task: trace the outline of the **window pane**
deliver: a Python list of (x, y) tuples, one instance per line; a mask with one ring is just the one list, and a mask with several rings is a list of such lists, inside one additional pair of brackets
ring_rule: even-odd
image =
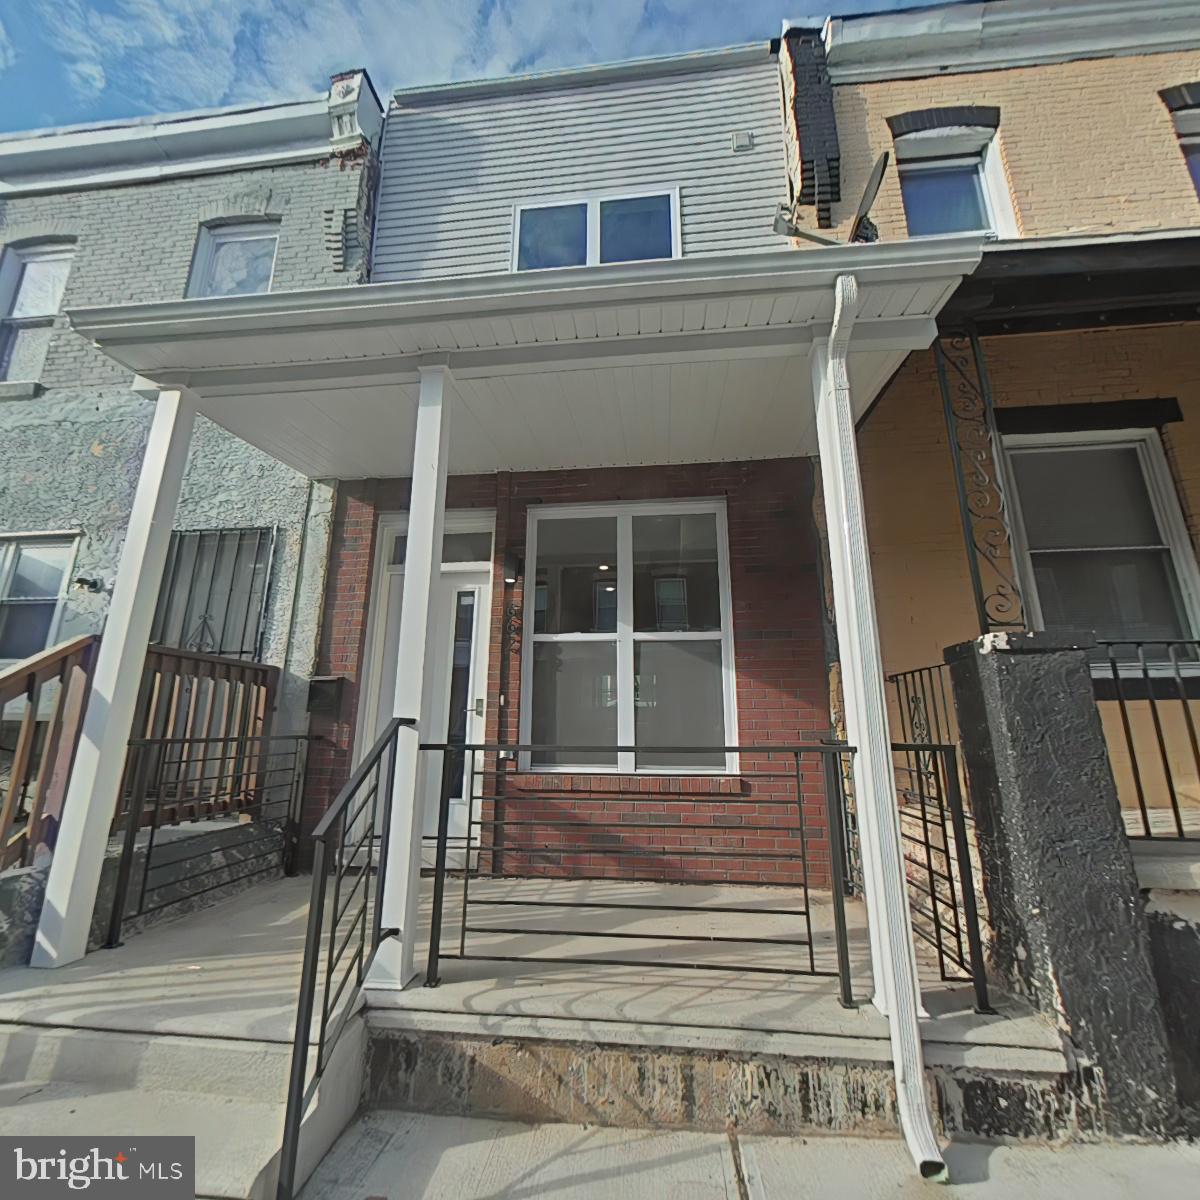
[(609, 607), (605, 598), (616, 597), (617, 577), (616, 549), (617, 541), (617, 520), (612, 517), (560, 518), (540, 520), (537, 524), (537, 556), (535, 590), (544, 587), (544, 609), (535, 606), (534, 633), (614, 632), (616, 628), (616, 602)]
[(986, 229), (989, 224), (984, 203), (979, 167), (975, 165), (901, 170), (901, 186), (909, 233), (914, 236)]
[(587, 204), (567, 205), (523, 210), (520, 215), (518, 258), (518, 269), (522, 270), (585, 265), (587, 260)]
[(1079, 449), (1016, 451), (1011, 456), (1028, 545), (1031, 550), (1115, 546), (1154, 546), (1163, 541), (1149, 497), (1138, 451), (1131, 446)]
[(1133, 640), (1175, 640), (1188, 637), (1174, 569), (1167, 550), (1129, 551), (1039, 552), (1032, 555), (1035, 582), (1044, 624), (1048, 630), (1093, 631), (1101, 638), (1125, 638)]
[[(637, 746), (724, 746), (725, 736), (720, 641), (635, 642), (635, 725)], [(722, 752), (682, 754), (638, 749), (636, 756), (637, 768), (723, 768), (725, 759)]]
[(7, 591), (7, 597), (14, 599), (43, 598), (57, 599), (62, 587), (63, 577), (67, 569), (71, 547), (65, 543), (19, 545), (16, 552), (16, 560)]
[(634, 628), (638, 631), (712, 631), (721, 629), (720, 599), (718, 573), (716, 517), (711, 513), (654, 516), (634, 516), (633, 522), (634, 602)]
[[(615, 746), (617, 742), (617, 702), (616, 647), (614, 642), (536, 642), (533, 647), (531, 742), (537, 744)], [(532, 753), (532, 764), (539, 766), (570, 765), (617, 765), (616, 751), (591, 753), (543, 751)]]
[(34, 382), (40, 378), (52, 332), (51, 324), (21, 327), (0, 325), (0, 379)]
[(1200, 143), (1190, 143), (1185, 148), (1185, 155), (1189, 171), (1194, 185), (1200, 194)]
[(487, 531), (480, 532), (446, 533), (443, 539), (442, 561), (447, 563), (460, 562), (485, 562), (491, 560), (491, 533)]
[(607, 201), (600, 203), (600, 260), (605, 263), (627, 261), (668, 258), (672, 257), (671, 199), (667, 195)]
[(50, 258), (30, 258), (24, 262), (10, 315), (14, 317), (51, 316), (59, 311), (70, 266), (70, 258), (65, 256)]
[(223, 296), (264, 293), (269, 290), (277, 239), (274, 235), (255, 238), (234, 238), (222, 239), (215, 234), (207, 279), (201, 294), (212, 296)]
[(0, 602), (0, 659), (20, 660), (38, 653), (46, 648), (57, 602), (30, 602), (14, 603)]

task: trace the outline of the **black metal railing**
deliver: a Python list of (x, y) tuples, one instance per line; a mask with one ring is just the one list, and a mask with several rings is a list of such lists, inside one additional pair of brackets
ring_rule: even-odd
[(912, 742), (892, 744), (899, 802), (901, 837), (914, 935), (933, 949), (941, 980), (973, 983), (976, 1011), (991, 1012), (972, 856), (971, 818), (964, 805), (956, 749), (953, 745)]
[(959, 735), (948, 666), (943, 663), (888, 675), (887, 680), (892, 686), (895, 711), (899, 723), (895, 731), (900, 742), (948, 744), (958, 745)]
[(308, 742), (307, 735), (296, 736), (135, 739), (129, 743), (122, 794), (113, 829), (121, 848), (105, 946), (120, 946), (126, 925), (170, 909), (183, 911), (214, 891), (235, 889), (263, 876), (294, 871), (300, 794)]
[[(633, 747), (543, 746), (492, 744), (422, 745), (442, 782), (434, 854), (427, 986), (437, 986), (443, 961), (452, 959), (829, 976), (838, 978), (841, 1003), (853, 1004), (846, 907), (845, 810), (851, 748), (841, 744), (654, 748), (655, 755), (738, 754), (741, 792), (650, 790), (646, 779), (623, 776), (517, 770), (524, 756), (545, 752), (591, 762)], [(451, 870), (462, 876), (453, 899), (459, 910), (453, 945), (446, 945), (444, 922)], [(640, 884), (700, 885), (702, 892), (631, 888)], [(720, 885), (769, 882), (788, 886), (747, 892)], [(454, 796), (465, 798), (458, 832), (451, 829)], [(651, 913), (668, 919), (653, 925)], [(584, 894), (573, 885), (590, 883)]]
[[(356, 1008), (361, 986), (383, 939), (397, 931), (382, 929), (382, 901), (386, 879), (386, 855), (379, 852), (387, 843), (390, 827), (399, 729), (409, 722), (394, 718), (377, 740), (313, 831), (313, 873), (277, 1189), (277, 1200), (291, 1200), (294, 1191), (298, 1149), (304, 1113), (313, 1097), (336, 1044)], [(315, 1023), (315, 1055), (311, 1055)]]
[(1200, 839), (1200, 744), (1197, 733), (1200, 699), (1200, 641), (1098, 640), (1099, 651), (1092, 662), (1093, 682), (1127, 832), (1131, 838)]

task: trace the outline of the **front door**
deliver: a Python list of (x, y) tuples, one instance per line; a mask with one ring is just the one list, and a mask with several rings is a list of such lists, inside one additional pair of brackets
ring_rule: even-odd
[[(433, 585), (420, 728), (421, 743), (458, 745), (483, 742), (488, 653), (487, 633), (490, 596), (490, 567), (478, 561), (445, 561)], [(393, 713), (397, 662), (400, 616), (403, 599), (403, 531), (388, 535), (385, 529), (384, 547), (395, 538), (400, 550), (386, 555), (374, 597), (383, 626), (372, 639), (376, 685), (370, 689), (375, 721), (369, 742), (385, 728)], [(449, 843), (448, 863), (452, 868), (464, 866), (470, 815), (469, 789), (479, 796), (481, 782), (472, 772), (475, 756), (448, 756), (450, 776)], [(419, 777), (424, 815), (424, 865), (433, 865), (442, 781), (443, 754), (427, 751), (423, 755)], [(447, 536), (447, 552), (456, 543)], [(462, 539), (456, 544), (469, 545), (469, 540)]]

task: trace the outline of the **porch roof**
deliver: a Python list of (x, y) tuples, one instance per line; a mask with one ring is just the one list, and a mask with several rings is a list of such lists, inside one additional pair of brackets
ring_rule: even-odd
[(450, 468), (456, 473), (777, 457), (815, 453), (808, 349), (831, 330), (836, 277), (854, 274), (861, 299), (849, 358), (855, 410), (861, 414), (909, 351), (932, 343), (937, 313), (982, 257), (980, 237), (953, 237), (907, 241), (406, 283), (371, 284), (337, 289), (75, 309), (67, 313), (74, 328), (117, 362), (163, 387), (186, 387), (210, 419), (309, 476), (349, 478), (408, 474), (421, 365), (447, 362), (458, 387), (450, 428)]

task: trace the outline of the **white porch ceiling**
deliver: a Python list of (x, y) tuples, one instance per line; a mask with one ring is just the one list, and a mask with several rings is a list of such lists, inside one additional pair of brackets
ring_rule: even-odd
[(936, 313), (980, 257), (979, 239), (952, 239), (477, 278), (434, 284), (398, 284), (73, 311), (72, 323), (114, 359), (162, 386), (187, 386), (207, 417), (311, 477), (406, 476), (411, 458), (421, 364), (448, 362), (455, 384), (450, 431), (450, 470), (455, 473), (713, 461), (815, 454), (809, 356), (813, 340), (828, 334), (833, 314), (833, 283), (840, 273), (856, 275), (861, 303), (849, 360), (855, 407), (861, 413), (910, 350), (931, 343)]

